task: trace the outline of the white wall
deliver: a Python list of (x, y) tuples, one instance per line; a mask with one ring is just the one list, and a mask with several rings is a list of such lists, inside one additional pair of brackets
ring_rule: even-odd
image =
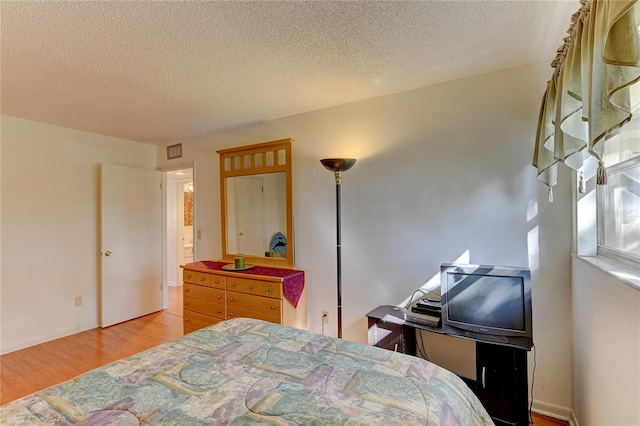
[[(2, 115), (1, 120), (2, 155), (1, 160), (2, 185), (1, 222), (2, 266), (0, 283), (1, 303), (0, 312), (1, 332), (0, 351), (4, 353), (52, 339), (96, 327), (98, 323), (99, 271), (99, 180), (101, 163), (154, 169), (156, 160), (156, 146), (72, 130)], [(75, 297), (82, 297), (82, 306), (75, 307)]]
[(580, 425), (640, 425), (640, 291), (626, 284), (579, 258), (575, 257), (572, 262), (573, 272), (572, 296), (573, 300), (573, 390), (575, 415)]
[[(329, 157), (357, 157), (355, 168), (344, 174), (342, 186), (343, 324), (345, 338), (366, 343), (366, 313), (380, 304), (399, 304), (417, 288), (438, 274), (440, 264), (462, 258), (474, 263), (530, 266), (533, 271), (534, 337), (538, 352), (534, 394), (538, 408), (564, 416), (571, 412), (571, 318), (570, 305), (571, 197), (567, 182), (555, 190), (556, 203), (548, 205), (546, 189), (537, 183), (531, 161), (540, 102), (551, 69), (547, 65), (514, 69), (257, 124), (182, 142), (184, 158), (172, 161), (197, 161), (198, 172), (196, 177), (198, 228), (203, 234), (198, 243), (198, 260), (220, 258), (219, 168), (216, 150), (290, 137), (294, 138), (293, 155), (296, 266), (307, 271), (310, 330), (321, 331), (321, 311), (330, 311), (330, 324), (325, 328), (328, 334), (336, 335), (336, 283), (335, 188), (333, 175), (322, 167), (318, 159)], [(171, 165), (159, 148), (157, 161), (162, 165)]]
[(597, 215), (595, 174), (599, 163), (593, 158), (588, 158), (583, 168), (586, 181), (586, 192), (580, 193), (574, 189), (575, 205), (575, 255), (572, 261), (573, 383), (573, 405), (576, 423), (583, 425), (640, 425), (640, 277), (638, 270), (597, 256)]

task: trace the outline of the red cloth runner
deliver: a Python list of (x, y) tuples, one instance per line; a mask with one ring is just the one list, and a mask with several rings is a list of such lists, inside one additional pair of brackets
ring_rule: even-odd
[[(284, 297), (296, 308), (305, 286), (304, 277), (304, 272), (299, 270), (295, 270), (275, 268), (257, 265), (249, 270), (237, 271), (243, 274), (254, 275), (258, 275), (283, 278), (283, 287)], [(222, 267), (230, 263), (210, 261), (201, 261), (186, 264), (185, 267), (190, 267), (204, 269), (223, 271)]]

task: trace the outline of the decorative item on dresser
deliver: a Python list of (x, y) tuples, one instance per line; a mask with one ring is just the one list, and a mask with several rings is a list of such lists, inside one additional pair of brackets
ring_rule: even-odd
[(249, 270), (235, 272), (224, 269), (228, 262), (202, 261), (183, 265), (184, 293), (184, 308), (183, 317), (185, 334), (227, 319), (242, 317), (258, 319), (303, 329), (307, 329), (307, 306), (305, 280), (305, 272), (301, 270), (263, 266), (257, 265)]

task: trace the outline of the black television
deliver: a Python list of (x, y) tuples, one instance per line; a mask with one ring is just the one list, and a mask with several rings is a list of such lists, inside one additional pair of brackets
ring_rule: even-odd
[(519, 267), (458, 264), (448, 263), (441, 265), (442, 330), (447, 334), (463, 336), (472, 339), (522, 348), (529, 350), (533, 344), (531, 284), (531, 274), (529, 268)]

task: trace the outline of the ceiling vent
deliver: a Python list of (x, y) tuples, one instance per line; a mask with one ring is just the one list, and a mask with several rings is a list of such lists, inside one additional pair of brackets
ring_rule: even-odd
[(182, 156), (182, 145), (180, 142), (179, 144), (171, 145), (167, 147), (167, 159), (169, 160), (179, 158), (183, 157)]

